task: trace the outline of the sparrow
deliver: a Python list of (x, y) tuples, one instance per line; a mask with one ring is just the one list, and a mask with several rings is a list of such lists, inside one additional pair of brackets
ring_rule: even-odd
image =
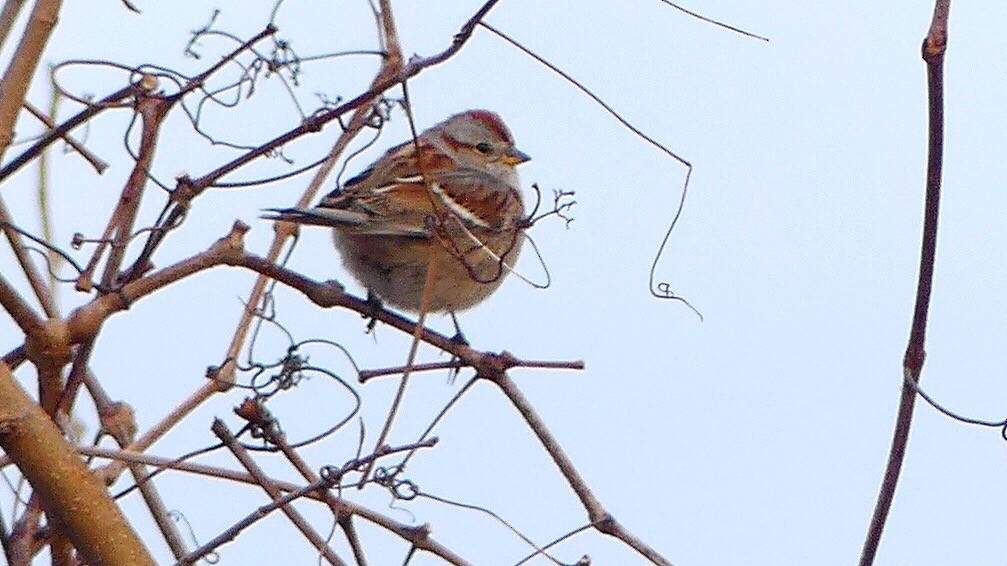
[(324, 197), (315, 207), (307, 209), (272, 209), (268, 218), (333, 228), (334, 242), (346, 269), (375, 297), (387, 305), (413, 313), (421, 312), (428, 271), (434, 269), (427, 312), (455, 314), (481, 303), (498, 288), (516, 261), (528, 226), (516, 166), (531, 159), (516, 147), (512, 133), (497, 114), (487, 110), (471, 110), (453, 115), (414, 138), (392, 148), (361, 173)]

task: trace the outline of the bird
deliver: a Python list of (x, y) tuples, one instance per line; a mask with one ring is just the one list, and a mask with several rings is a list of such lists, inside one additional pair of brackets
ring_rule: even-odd
[[(335, 245), (348, 272), (366, 288), (371, 299), (407, 312), (455, 313), (472, 308), (494, 293), (511, 270), (521, 249), (528, 222), (516, 167), (532, 159), (516, 147), (513, 135), (498, 114), (488, 110), (475, 109), (455, 114), (405, 142), (393, 147), (362, 172), (344, 183), (311, 208), (270, 209), (269, 219), (332, 227)], [(428, 304), (424, 305), (424, 292), (429, 268), (434, 268)]]

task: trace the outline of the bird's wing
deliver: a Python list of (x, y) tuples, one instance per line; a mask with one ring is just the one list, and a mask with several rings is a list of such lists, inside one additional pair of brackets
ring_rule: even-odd
[(335, 227), (349, 233), (382, 236), (429, 237), (428, 220), (433, 213), (449, 213), (471, 228), (484, 229), (497, 229), (511, 225), (524, 212), (517, 191), (505, 182), (484, 171), (460, 166), (442, 152), (421, 139), (419, 154), (423, 156), (422, 168), (416, 158), (416, 142), (410, 141), (392, 148), (372, 166), (323, 198), (316, 207), (309, 209), (285, 209), (271, 210), (276, 214), (269, 217), (305, 224)]
[(517, 190), (505, 181), (481, 170), (469, 168), (455, 168), (440, 172), (430, 179), (429, 189), (439, 203), (442, 203), (449, 212), (470, 227), (494, 230), (511, 227), (525, 213)]

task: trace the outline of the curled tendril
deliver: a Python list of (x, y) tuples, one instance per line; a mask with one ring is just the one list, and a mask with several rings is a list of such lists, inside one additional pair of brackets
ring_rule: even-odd
[(996, 421), (984, 420), (965, 416), (955, 412), (945, 407), (934, 399), (923, 390), (915, 380), (905, 375), (904, 382), (918, 394), (927, 403), (936, 410), (942, 414), (956, 421), (966, 424), (999, 429), (1002, 438), (1007, 441), (1007, 419)]
[[(340, 344), (326, 339), (314, 338), (295, 342), (292, 335), (276, 319), (275, 305), (270, 301), (255, 313), (260, 322), (269, 324), (281, 330), (290, 342), (283, 357), (273, 362), (267, 363), (256, 361), (250, 352), (248, 363), (243, 365), (235, 362), (235, 367), (239, 372), (251, 374), (246, 383), (238, 383), (234, 385), (254, 392), (254, 401), (262, 407), (261, 414), (266, 415), (260, 423), (253, 423), (257, 428), (251, 436), (260, 439), (267, 439), (266, 447), (246, 445), (246, 449), (273, 451), (277, 448), (267, 443), (271, 433), (279, 430), (279, 421), (265, 409), (265, 403), (279, 394), (293, 390), (314, 375), (322, 375), (338, 383), (352, 398), (353, 406), (343, 417), (323, 431), (304, 440), (291, 443), (291, 448), (298, 448), (315, 443), (337, 432), (358, 414), (362, 404), (359, 394), (348, 381), (329, 369), (309, 364), (309, 357), (301, 351), (309, 345), (324, 345), (338, 349), (348, 361), (359, 379), (359, 367), (347, 349)], [(207, 374), (214, 379), (219, 368), (210, 368)], [(254, 345), (258, 330), (258, 326), (250, 344)]]
[[(202, 546), (197, 536), (195, 531), (185, 515), (181, 511), (175, 510), (168, 511), (168, 516), (178, 523), (184, 524), (187, 533), (189, 538), (192, 542), (194, 547), (198, 547)], [(218, 564), (220, 559), (218, 552), (213, 551), (201, 558), (210, 564)]]
[[(59, 248), (47, 242), (43, 239), (30, 233), (15, 225), (4, 221), (0, 221), (0, 228), (8, 228), (14, 231), (37, 244), (46, 250), (59, 256), (76, 270), (79, 274), (83, 272), (83, 268), (76, 262), (74, 258)], [(47, 264), (49, 264), (48, 254), (37, 249), (30, 248), (46, 257)], [(56, 277), (52, 270), (52, 266), (49, 265), (50, 274)], [(73, 240), (70, 245), (73, 247)], [(75, 247), (74, 249), (80, 249)]]
[(399, 479), (399, 475), (405, 470), (399, 466), (384, 467), (380, 466), (374, 469), (373, 482), (388, 489), (396, 500), (407, 501), (414, 499), (421, 494), (419, 486), (411, 480), (403, 479)]
[(682, 303), (690, 309), (701, 321), (705, 320), (701, 312), (695, 307), (685, 298), (676, 294), (671, 288), (669, 283), (665, 282), (661, 282), (656, 284), (652, 293), (656, 298), (678, 301)]
[[(60, 283), (72, 283), (76, 282), (82, 272), (77, 265), (73, 265), (78, 271), (78, 277), (62, 277), (57, 273), (58, 267), (53, 265), (52, 256), (41, 249), (31, 246), (24, 248), (39, 255), (45, 263), (47, 272), (52, 279)], [(64, 256), (60, 255), (61, 259)]]

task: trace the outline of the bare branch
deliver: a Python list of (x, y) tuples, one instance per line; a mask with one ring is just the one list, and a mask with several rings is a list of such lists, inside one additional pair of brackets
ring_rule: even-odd
[(556, 438), (552, 435), (531, 404), (505, 372), (510, 360), (504, 357), (492, 364), (487, 364), (480, 369), (480, 376), (490, 380), (500, 388), (525, 420), (549, 454), (580, 500), (588, 515), (589, 519), (596, 530), (614, 537), (624, 542), (653, 563), (664, 566), (672, 564), (651, 547), (627, 530), (605, 509), (576, 469)]
[(24, 333), (29, 336), (40, 333), (44, 324), (42, 320), (29, 305), (25, 303), (15, 288), (0, 274), (0, 306), (2, 306)]
[[(64, 133), (61, 138), (94, 168), (97, 173), (101, 174), (109, 167), (108, 163), (92, 153), (78, 141), (68, 134)], [(32, 104), (26, 100), (23, 107), (36, 118), (51, 129), (57, 126), (50, 117)]]
[(5, 0), (0, 16), (0, 49), (4, 46), (9, 35), (10, 30), (17, 19), (18, 15), (23, 7), (25, 0)]
[(137, 93), (153, 90), (157, 83), (142, 79), (108, 95), (99, 101), (88, 105), (85, 109), (49, 131), (27, 149), (0, 169), (0, 181), (2, 181), (36, 158), (43, 150), (56, 141), (61, 139), (76, 127), (86, 122), (108, 108), (116, 106)]
[(147, 564), (153, 565), (154, 561), (101, 483), (86, 468), (49, 417), (19, 386), (5, 364), (0, 365), (0, 445), (29, 480), (46, 505), (46, 509), (63, 526), (62, 530), (89, 562), (108, 565)]
[[(341, 566), (346, 566), (346, 562), (339, 558), (322, 537), (311, 527), (306, 519), (298, 511), (288, 504), (280, 504), (280, 500), (285, 498), (280, 491), (270, 480), (236, 439), (224, 422), (219, 419), (215, 419), (211, 428), (216, 436), (222, 441), (242, 465), (258, 482), (262, 488), (279, 508), (329, 563)], [(265, 508), (261, 508), (246, 521), (242, 521), (240, 529), (231, 531), (226, 538), (219, 538), (221, 543), (234, 538), (242, 528), (246, 528), (259, 519), (264, 518), (269, 511)], [(217, 547), (207, 544), (201, 548), (196, 558), (204, 555)], [(288, 502), (293, 500), (291, 495), (286, 496)]]
[(755, 34), (710, 18), (689, 10), (676, 3), (674, 3), (669, 0), (659, 0), (663, 3), (673, 8), (694, 18), (737, 33), (752, 38), (769, 42), (768, 38)]
[(943, 65), (946, 46), (950, 0), (937, 0), (928, 34), (923, 43), (922, 55), (927, 67), (929, 106), (929, 141), (923, 231), (917, 288), (913, 319), (908, 343), (903, 362), (903, 380), (896, 423), (885, 473), (860, 558), (860, 566), (868, 566), (873, 564), (892, 503), (905, 456), (916, 398), (916, 385), (919, 381), (925, 358), (925, 341), (934, 272), (942, 175), (944, 134)]
[(22, 272), (28, 280), (29, 284), (47, 316), (51, 318), (58, 316), (58, 312), (52, 294), (45, 281), (28, 256), (27, 248), (22, 238), (22, 234), (15, 226), (4, 201), (0, 196), (0, 228), (4, 233), (21, 268)]
[(57, 20), (62, 4), (61, 0), (37, 0), (20, 42), (0, 83), (0, 91), (3, 95), (0, 99), (0, 160), (3, 157), (13, 138), (14, 127), (28, 88), (42, 54)]

